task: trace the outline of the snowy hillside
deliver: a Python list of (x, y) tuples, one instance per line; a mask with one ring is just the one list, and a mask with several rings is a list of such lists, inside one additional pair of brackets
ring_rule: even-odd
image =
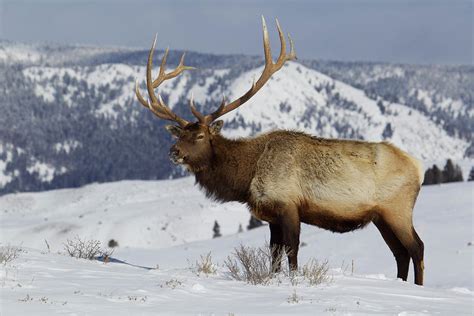
[[(275, 129), (291, 129), (302, 130), (314, 135), (332, 138), (342, 137), (363, 139), (373, 141), (389, 140), (421, 159), (427, 160), (433, 157), (443, 157), (461, 160), (470, 143), (451, 136), (419, 111), (411, 109), (401, 104), (391, 104), (383, 114), (376, 101), (366, 96), (364, 92), (297, 63), (291, 62), (272, 77), (267, 86), (245, 105), (223, 119), (233, 122), (224, 132), (230, 136), (249, 136), (257, 132)], [(60, 86), (65, 92), (62, 96), (69, 107), (75, 107), (74, 98), (80, 91), (70, 83), (86, 80), (87, 84), (99, 90), (103, 87), (110, 86), (118, 89), (113, 98), (102, 103), (96, 113), (114, 117), (118, 115), (117, 110), (131, 104), (138, 106), (131, 86), (134, 78), (144, 78), (145, 67), (111, 64), (90, 68), (54, 68), (32, 67), (25, 70), (26, 77), (35, 82), (35, 94), (48, 102), (53, 102), (57, 89), (53, 83), (60, 78), (69, 78)], [(196, 103), (201, 105), (208, 110), (218, 105), (223, 94), (232, 100), (239, 97), (248, 90), (253, 80), (261, 74), (263, 67), (259, 67), (232, 79), (228, 85), (215, 85), (229, 73), (229, 69), (219, 69), (206, 71), (202, 79), (197, 81), (192, 75), (186, 74), (174, 80), (164, 83), (159, 92), (167, 96), (167, 103), (174, 108), (193, 94)], [(391, 135), (384, 137), (383, 133), (390, 122)]]
[[(455, 159), (461, 159), (465, 150), (469, 146), (468, 142), (450, 136), (441, 128), (418, 111), (409, 108), (400, 104), (391, 104), (383, 114), (375, 101), (366, 96), (364, 92), (313, 70), (296, 63), (291, 63), (273, 77), (264, 89), (260, 92), (247, 104), (228, 116), (242, 122), (248, 127), (244, 132), (240, 126), (236, 131), (225, 131), (230, 135), (240, 135), (247, 136), (253, 132), (249, 126), (258, 126), (260, 130), (266, 131), (277, 128), (303, 130), (311, 134), (329, 138), (346, 137), (357, 138), (372, 141), (388, 140), (422, 160), (443, 156)], [(243, 94), (251, 84), (252, 80), (260, 74), (263, 68), (259, 68), (244, 74), (230, 86), (229, 92), (232, 99)], [(390, 123), (391, 135), (384, 137), (384, 131)]]
[(218, 204), (210, 201), (193, 186), (194, 178), (184, 178), (171, 181), (127, 181), (104, 184), (92, 184), (79, 189), (68, 189), (38, 193), (29, 193), (0, 197), (0, 210), (3, 224), (16, 217), (25, 220), (20, 226), (1, 225), (2, 236), (12, 240), (21, 240), (25, 246), (41, 249), (45, 244), (45, 238), (53, 248), (61, 248), (65, 238), (77, 235), (101, 240), (105, 245), (112, 238), (124, 247), (155, 248), (167, 247), (193, 241), (211, 238), (215, 219), (221, 227), (221, 233), (225, 235), (237, 233), (240, 223), (245, 228), (250, 218), (249, 212), (238, 203)]
[[(334, 234), (305, 224), (302, 228), (300, 262), (304, 263), (311, 257), (329, 262), (331, 282), (315, 286), (302, 282), (294, 285), (283, 275), (266, 286), (255, 286), (231, 279), (222, 263), (237, 245), (261, 246), (270, 237), (267, 226), (237, 234), (238, 223), (247, 224), (249, 214), (241, 204), (214, 204), (206, 200), (189, 178), (164, 181), (127, 181), (39, 193), (12, 194), (0, 197), (0, 241), (2, 245), (18, 245), (24, 249), (14, 261), (0, 268), (1, 315), (22, 314), (49, 315), (58, 313), (99, 315), (108, 312), (118, 315), (133, 314), (212, 314), (221, 315), (262, 314), (351, 314), (418, 315), (422, 314), (469, 315), (473, 312), (474, 277), (472, 268), (473, 246), (473, 183), (463, 183), (423, 187), (415, 209), (415, 225), (425, 244), (425, 287), (412, 285), (412, 272), (407, 283), (395, 279), (397, 265), (373, 224), (363, 230), (345, 234)], [(79, 260), (64, 255), (62, 243), (76, 235), (86, 238), (96, 238), (106, 244), (112, 237), (119, 243), (110, 262)], [(189, 267), (203, 254), (210, 252), (217, 267), (217, 274), (198, 275)], [(211, 227), (215, 219), (220, 223), (225, 237), (211, 239)], [(45, 238), (51, 246), (51, 253), (46, 249)]]
[[(90, 183), (133, 179), (152, 180), (183, 176), (183, 172), (170, 164), (167, 155), (171, 139), (162, 127), (168, 123), (157, 119), (137, 103), (133, 91), (135, 77), (139, 79), (144, 90), (146, 50), (103, 48), (97, 47), (28, 45), (0, 41), (0, 92), (0, 175), (0, 194), (22, 191), (38, 191), (59, 188), (81, 186)], [(471, 159), (474, 152), (472, 133), (474, 110), (467, 80), (456, 81), (455, 86), (448, 78), (467, 78), (472, 69), (468, 66), (455, 68), (386, 65), (322, 63), (304, 61), (300, 63), (291, 62), (273, 76), (266, 86), (249, 102), (237, 110), (223, 117), (225, 124), (223, 132), (230, 137), (246, 136), (277, 129), (297, 129), (322, 137), (361, 139), (375, 141), (387, 140), (426, 162), (450, 158), (457, 162), (462, 159)], [(186, 118), (191, 118), (187, 100), (193, 94), (199, 110), (207, 114), (216, 109), (223, 95), (233, 99), (243, 94), (262, 71), (262, 62), (258, 57), (238, 56), (220, 56), (190, 52), (187, 56), (187, 64), (198, 68), (160, 86), (160, 92), (175, 111)], [(172, 51), (168, 60), (171, 68), (178, 60), (180, 53)], [(161, 57), (162, 52), (157, 52), (156, 59)]]

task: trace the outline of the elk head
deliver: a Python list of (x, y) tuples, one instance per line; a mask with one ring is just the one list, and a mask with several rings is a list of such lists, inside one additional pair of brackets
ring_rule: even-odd
[(201, 114), (196, 108), (192, 96), (190, 100), (190, 108), (197, 121), (192, 123), (176, 115), (165, 103), (159, 94), (155, 95), (154, 90), (166, 80), (175, 78), (185, 70), (195, 68), (184, 65), (184, 53), (179, 64), (173, 71), (166, 73), (165, 67), (169, 49), (166, 50), (162, 59), (158, 76), (154, 81), (151, 75), (153, 59), (153, 55), (156, 44), (156, 35), (148, 57), (146, 73), (146, 84), (149, 98), (148, 102), (141, 94), (136, 81), (135, 91), (137, 98), (142, 105), (146, 107), (159, 118), (175, 122), (177, 125), (167, 125), (166, 128), (177, 140), (170, 150), (170, 158), (173, 163), (186, 165), (190, 170), (195, 172), (205, 169), (212, 159), (213, 153), (212, 140), (219, 136), (223, 121), (218, 118), (242, 105), (258, 92), (265, 84), (273, 74), (282, 68), (286, 61), (296, 59), (293, 42), (289, 34), (290, 54), (286, 54), (286, 44), (284, 36), (277, 19), (276, 21), (281, 45), (280, 54), (276, 62), (273, 62), (265, 19), (262, 15), (264, 52), (265, 58), (265, 67), (259, 79), (255, 81), (246, 93), (237, 99), (229, 103), (223, 98), (221, 103), (217, 110), (210, 114), (206, 115)]

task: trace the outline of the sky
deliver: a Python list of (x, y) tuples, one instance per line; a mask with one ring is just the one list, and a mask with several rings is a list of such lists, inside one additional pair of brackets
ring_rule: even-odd
[(158, 48), (166, 47), (218, 54), (239, 54), (262, 55), (261, 14), (265, 16), (270, 30), (274, 54), (278, 54), (278, 41), (274, 20), (278, 18), (284, 31), (292, 34), (298, 58), (349, 61), (379, 61), (416, 64), (473, 64), (473, 0), (295, 0), (291, 1), (207, 0), (199, 1), (185, 0), (0, 0), (0, 39), (24, 42), (42, 42), (149, 48), (154, 34), (158, 32)]

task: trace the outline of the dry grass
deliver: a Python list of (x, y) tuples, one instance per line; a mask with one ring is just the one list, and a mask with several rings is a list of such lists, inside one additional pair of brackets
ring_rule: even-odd
[(326, 260), (320, 263), (315, 259), (311, 259), (301, 268), (299, 273), (306, 279), (311, 286), (318, 285), (323, 283), (327, 283), (331, 281), (331, 277), (328, 273), (329, 269), (328, 261)]
[(215, 265), (212, 261), (211, 252), (210, 252), (205, 255), (200, 255), (200, 260), (196, 260), (195, 269), (199, 276), (199, 274), (203, 273), (207, 275), (211, 274), (215, 274), (217, 270)]
[[(270, 249), (269, 245), (262, 247), (248, 247), (241, 245), (235, 249), (233, 253), (227, 258), (224, 264), (232, 278), (240, 281), (244, 281), (253, 285), (260, 284), (267, 285), (276, 274), (272, 272), (271, 266), (272, 256), (272, 251), (278, 251)], [(298, 282), (305, 281), (311, 286), (317, 285), (331, 281), (330, 275), (328, 274), (329, 266), (327, 261), (320, 262), (315, 259), (311, 259), (304, 265), (296, 271), (287, 272), (284, 276), (288, 277), (293, 286), (298, 285)], [(282, 271), (289, 271), (287, 264)], [(282, 276), (281, 272), (278, 276)]]
[(22, 250), (20, 248), (8, 245), (0, 247), (0, 264), (6, 265), (7, 263), (11, 262), (17, 258), (18, 258), (19, 254)]
[(177, 289), (175, 288), (179, 287), (183, 285), (183, 283), (177, 279), (170, 279), (160, 286), (161, 287), (167, 287), (173, 289)]
[(262, 247), (258, 248), (252, 247), (248, 247), (241, 245), (235, 249), (231, 256), (228, 256), (224, 263), (233, 279), (247, 282), (254, 285), (259, 284), (268, 284), (273, 275), (271, 271), (271, 252), (269, 247)]
[(68, 255), (75, 258), (82, 259), (88, 259), (90, 260), (102, 257), (106, 262), (112, 253), (112, 252), (102, 249), (100, 241), (96, 240), (84, 240), (77, 236), (73, 239), (68, 239), (64, 245), (64, 249)]

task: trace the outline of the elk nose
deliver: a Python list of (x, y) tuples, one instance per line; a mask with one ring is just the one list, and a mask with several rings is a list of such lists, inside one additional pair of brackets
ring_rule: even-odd
[(171, 157), (178, 157), (179, 155), (179, 149), (177, 149), (177, 148), (173, 146), (170, 150), (169, 155)]

